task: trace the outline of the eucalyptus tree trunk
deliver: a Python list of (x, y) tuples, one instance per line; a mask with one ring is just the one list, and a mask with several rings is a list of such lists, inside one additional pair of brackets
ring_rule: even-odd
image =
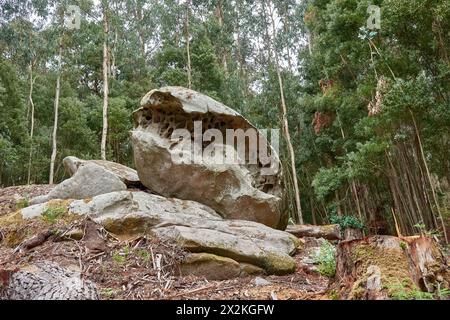
[(297, 173), (295, 163), (295, 155), (293, 147), (291, 141), (291, 139), (287, 117), (287, 108), (285, 100), (283, 80), (282, 79), (280, 70), (278, 53), (274, 45), (274, 40), (276, 36), (276, 32), (275, 23), (273, 15), (273, 10), (271, 5), (269, 2), (269, 10), (272, 28), (272, 36), (273, 50), (278, 81), (280, 93), (281, 103), (281, 114), (283, 130), (287, 145), (289, 153), (290, 158), (294, 189), (294, 193), (297, 210), (297, 217), (300, 224), (303, 224), (303, 217), (300, 198), (300, 193), (298, 185)]
[(103, 48), (103, 124), (101, 144), (101, 159), (106, 161), (106, 146), (108, 127), (108, 98), (109, 94), (108, 75), (108, 65), (109, 67), (108, 58), (109, 56), (108, 51), (108, 36), (109, 30), (107, 10), (107, 2), (103, 0), (103, 31), (104, 35)]
[(438, 211), (439, 217), (443, 230), (443, 232), (446, 244), (448, 244), (448, 235), (447, 237), (445, 222), (443, 218), (442, 211), (439, 204), (436, 194), (434, 186), (432, 181), (431, 176), (425, 156), (422, 144), (422, 141), (419, 132), (416, 120), (414, 114), (410, 109), (409, 111), (410, 113), (412, 118), (419, 146), (420, 152), (425, 169), (432, 193), (433, 199), (435, 203), (437, 211)]
[(188, 84), (188, 88), (191, 89), (192, 87), (192, 73), (191, 66), (190, 45), (190, 34), (189, 30), (190, 4), (190, 0), (186, 0), (186, 7), (185, 28), (185, 39), (186, 43), (187, 63), (187, 68)]
[[(214, 14), (217, 19), (219, 25), (221, 29), (221, 32), (223, 32), (224, 20), (224, 18), (222, 6), (222, 0), (218, 0), (216, 6)], [(226, 50), (221, 51), (221, 60), (223, 68), (225, 75), (229, 74), (228, 73), (228, 61), (227, 63), (228, 58), (228, 54)]]
[(30, 128), (30, 147), (29, 154), (28, 169), (27, 182), (28, 186), (30, 184), (31, 176), (31, 167), (33, 148), (34, 127), (35, 123), (35, 108), (33, 98), (33, 90), (35, 78), (33, 76), (33, 68), (36, 61), (37, 60), (33, 59), (30, 61), (29, 68), (29, 83), (30, 85), (29, 90), (29, 94), (28, 99), (31, 113)]
[(54, 104), (54, 122), (52, 138), (52, 151), (50, 165), (49, 183), (51, 186), (54, 182), (54, 169), (57, 152), (57, 135), (58, 121), (59, 103), (60, 93), (61, 71), (62, 54), (63, 46), (62, 42), (63, 38), (63, 35), (61, 35), (59, 41), (58, 67), (58, 70), (56, 84), (56, 88)]

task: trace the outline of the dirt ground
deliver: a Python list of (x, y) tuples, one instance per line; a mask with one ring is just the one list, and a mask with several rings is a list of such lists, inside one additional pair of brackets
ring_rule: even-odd
[[(305, 300), (329, 299), (326, 293), (328, 279), (301, 264), (301, 252), (294, 257), (299, 262), (296, 273), (284, 276), (263, 276), (268, 282), (263, 284), (257, 283), (254, 277), (239, 278), (225, 281), (209, 281), (201, 277), (187, 276), (179, 276), (179, 263), (186, 253), (175, 245), (146, 237), (137, 237), (126, 239), (119, 239), (87, 218), (64, 225), (54, 224), (51, 229), (59, 229), (58, 236), (52, 235), (42, 244), (29, 248), (22, 246), (8, 247), (0, 243), (0, 276), (2, 270), (13, 270), (26, 265), (46, 260), (80, 271), (83, 277), (96, 283), (101, 299), (201, 299), (250, 300), (254, 299)], [(25, 204), (24, 199), (48, 193), (51, 187), (46, 185), (0, 188), (0, 215), (15, 211)], [(48, 232), (48, 225), (26, 226), (38, 235)], [(84, 236), (81, 240), (69, 235), (81, 230)], [(157, 263), (159, 256), (161, 263)]]

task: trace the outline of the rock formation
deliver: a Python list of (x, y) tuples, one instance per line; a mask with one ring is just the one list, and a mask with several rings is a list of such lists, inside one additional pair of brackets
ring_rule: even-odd
[[(140, 180), (148, 188), (163, 196), (196, 201), (209, 206), (225, 218), (255, 221), (275, 228), (284, 229), (287, 224), (287, 213), (281, 212), (279, 207), (281, 194), (281, 173), (279, 160), (275, 150), (268, 145), (267, 141), (245, 118), (226, 106), (200, 93), (180, 87), (166, 87), (148, 92), (141, 102), (141, 107), (134, 112), (134, 128), (132, 134), (135, 162)], [(239, 129), (243, 131), (228, 131), (236, 134), (248, 132), (256, 137), (256, 147), (251, 147), (250, 137), (239, 147), (226, 139), (228, 129)], [(179, 129), (185, 129), (188, 135), (183, 137), (171, 137)], [(240, 161), (231, 163), (223, 160), (223, 155), (229, 159), (240, 159)], [(264, 156), (266, 150), (268, 155)]]
[[(203, 263), (206, 257), (212, 257), (212, 262), (233, 260), (240, 269), (245, 267), (239, 264), (250, 264), (244, 270), (262, 270), (270, 274), (286, 274), (294, 271), (296, 266), (295, 261), (289, 256), (296, 251), (300, 241), (294, 236), (286, 232), (273, 229), (261, 224), (252, 221), (236, 220), (226, 220), (209, 207), (193, 201), (174, 199), (169, 199), (156, 195), (140, 192), (123, 191), (109, 193), (97, 196), (87, 200), (74, 200), (66, 201), (67, 210), (66, 215), (89, 215), (94, 221), (103, 225), (106, 230), (118, 235), (148, 234), (158, 238), (177, 242), (182, 247), (188, 251), (195, 253), (209, 253), (211, 256), (203, 256)], [(19, 213), (22, 219), (30, 219), (42, 216), (53, 203), (49, 203), (35, 205), (22, 209)]]

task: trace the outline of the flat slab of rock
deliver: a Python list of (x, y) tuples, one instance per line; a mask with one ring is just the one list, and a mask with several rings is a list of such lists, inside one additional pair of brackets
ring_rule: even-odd
[[(225, 220), (209, 207), (193, 201), (174, 199), (167, 199), (163, 197), (142, 192), (123, 191), (100, 195), (87, 200), (74, 200), (68, 201), (67, 209), (68, 214), (89, 215), (95, 221), (101, 224), (111, 233), (129, 235), (147, 233), (159, 238), (175, 241), (184, 248), (194, 253), (207, 253), (231, 259), (240, 263), (252, 265), (263, 269), (270, 274), (285, 274), (295, 271), (296, 263), (290, 255), (295, 252), (299, 244), (299, 240), (289, 233), (270, 228), (262, 224), (250, 221), (234, 220)], [(47, 204), (39, 204), (22, 209), (21, 213), (23, 218), (31, 218), (39, 216), (45, 211)], [(247, 266), (246, 270), (252, 270), (251, 266)]]
[(81, 280), (80, 273), (70, 269), (61, 267), (55, 263), (47, 261), (13, 270), (0, 270), (0, 300), (4, 299), (11, 300), (98, 300), (97, 288), (91, 281)]
[[(132, 140), (137, 171), (141, 182), (150, 189), (163, 196), (196, 201), (211, 207), (223, 217), (229, 219), (248, 220), (258, 222), (274, 228), (283, 229), (287, 226), (288, 214), (280, 211), (281, 189), (281, 165), (277, 154), (267, 143), (266, 139), (243, 117), (232, 109), (209, 97), (195, 91), (180, 87), (165, 87), (148, 92), (141, 102), (141, 108), (133, 112), (134, 128), (132, 132)], [(264, 139), (266, 149), (271, 150), (268, 162), (260, 156), (259, 150), (250, 151), (258, 157), (254, 163), (245, 160), (243, 164), (216, 161), (218, 154), (226, 153), (228, 156), (243, 159), (247, 155), (240, 155), (235, 147), (224, 140), (228, 129), (252, 130), (258, 138), (256, 146), (261, 146)], [(224, 137), (221, 142), (215, 139), (209, 143), (197, 142), (194, 133), (204, 134), (209, 129), (213, 129)], [(190, 156), (192, 150), (195, 154), (196, 145), (201, 151), (201, 161), (195, 161), (195, 156), (188, 162), (180, 158), (180, 154)], [(185, 129), (189, 138), (172, 140), (172, 133), (177, 129)], [(220, 151), (208, 153), (205, 147)], [(199, 122), (200, 126), (199, 132), (195, 127)], [(195, 141), (191, 145), (191, 137)], [(247, 144), (245, 148), (250, 148)]]
[(193, 253), (195, 254), (188, 255), (181, 265), (180, 269), (181, 275), (194, 275), (199, 277), (203, 277), (209, 280), (224, 280), (239, 277), (241, 270), (238, 262), (232, 259), (207, 253)]
[(140, 186), (141, 184), (138, 176), (137, 171), (124, 165), (110, 161), (102, 160), (84, 160), (73, 156), (69, 156), (63, 159), (63, 164), (66, 171), (70, 176), (74, 175), (82, 165), (89, 163), (93, 163), (100, 166), (116, 175), (122, 182), (128, 186)]
[(86, 163), (81, 165), (71, 178), (65, 180), (56, 186), (46, 195), (36, 197), (30, 200), (30, 204), (34, 204), (43, 203), (53, 199), (83, 199), (110, 192), (126, 190), (128, 188), (115, 174), (101, 166), (94, 163)]

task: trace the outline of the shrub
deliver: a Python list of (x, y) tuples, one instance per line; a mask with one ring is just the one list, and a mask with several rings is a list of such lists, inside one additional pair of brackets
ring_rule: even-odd
[(58, 219), (64, 215), (66, 211), (66, 206), (61, 204), (49, 204), (47, 208), (43, 213), (42, 215), (44, 220), (51, 223), (55, 223)]
[(330, 222), (333, 224), (339, 224), (339, 225), (342, 231), (348, 228), (359, 229), (364, 229), (365, 227), (364, 223), (357, 218), (353, 216), (344, 216), (332, 215), (330, 218)]
[(318, 270), (320, 274), (329, 277), (334, 277), (336, 270), (335, 250), (333, 246), (327, 240), (321, 247), (315, 258), (315, 261), (318, 265)]

